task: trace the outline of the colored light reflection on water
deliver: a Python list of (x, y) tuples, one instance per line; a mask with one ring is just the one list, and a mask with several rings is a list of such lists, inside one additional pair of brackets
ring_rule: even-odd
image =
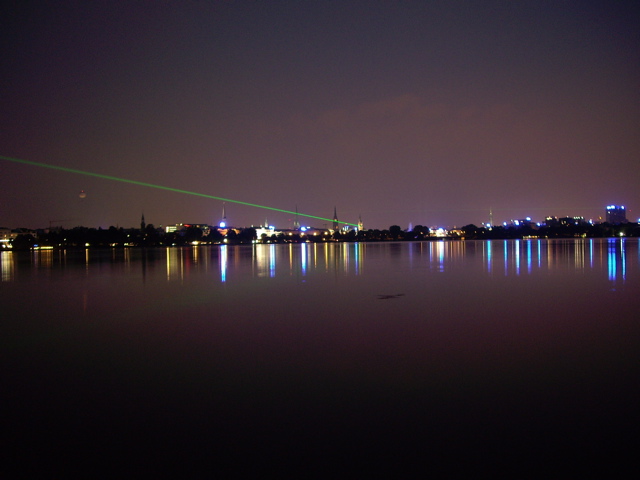
[(342, 243), (199, 246), (181, 248), (0, 252), (4, 407), (11, 419), (5, 431), (14, 451), (32, 451), (42, 459), (51, 451), (69, 464), (79, 455), (104, 465), (100, 452), (112, 448), (135, 452), (148, 447), (156, 462), (187, 458), (195, 452), (214, 460), (211, 471), (270, 459), (305, 458), (319, 469), (344, 456), (364, 470), (377, 458), (398, 459), (400, 464), (489, 465), (500, 465), (506, 455), (524, 468), (565, 463), (570, 466), (606, 458), (619, 466), (632, 449), (622, 438), (637, 431), (637, 379), (640, 374), (640, 255), (637, 238), (604, 239)]

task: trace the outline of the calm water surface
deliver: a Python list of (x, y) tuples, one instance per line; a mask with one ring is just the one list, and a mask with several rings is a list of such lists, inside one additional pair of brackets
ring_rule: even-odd
[(25, 472), (65, 473), (88, 463), (88, 473), (112, 471), (193, 473), (204, 464), (208, 472), (239, 476), (257, 472), (302, 473), (308, 476), (336, 474), (346, 469), (367, 473), (412, 467), (448, 474), (461, 470), (547, 477), (597, 469), (611, 473), (635, 457), (630, 438), (637, 436), (640, 366), (640, 256), (637, 239), (606, 239), (239, 246), (150, 249), (13, 252), (0, 252), (0, 280), (4, 449)]

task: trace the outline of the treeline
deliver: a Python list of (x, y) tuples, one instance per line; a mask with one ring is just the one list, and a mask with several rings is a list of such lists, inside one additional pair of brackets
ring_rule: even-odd
[(617, 237), (621, 236), (636, 237), (640, 236), (640, 225), (636, 223), (614, 224), (605, 223), (593, 224), (582, 222), (575, 224), (571, 223), (567, 224), (542, 225), (538, 227), (533, 224), (516, 226), (495, 226), (490, 229), (476, 226), (472, 224), (462, 227), (458, 235), (466, 239), (519, 239), (531, 237), (544, 238), (580, 238)]
[[(40, 230), (33, 234), (29, 233), (21, 234), (12, 240), (11, 244), (14, 249), (27, 249), (35, 247), (83, 247), (182, 246), (197, 244), (249, 244), (256, 241), (260, 243), (290, 243), (339, 241), (348, 242), (408, 241), (435, 240), (442, 237), (435, 237), (428, 227), (418, 225), (410, 230), (402, 230), (398, 225), (393, 225), (387, 229), (354, 230), (329, 232), (318, 235), (310, 235), (300, 231), (292, 231), (270, 235), (263, 235), (258, 239), (254, 228), (230, 229), (224, 235), (213, 227), (207, 234), (200, 228), (193, 226), (174, 232), (167, 232), (150, 224), (143, 229), (110, 227), (106, 229), (99, 228), (77, 227), (70, 229)], [(559, 224), (540, 227), (533, 225), (481, 227), (471, 224), (448, 232), (446, 239), (475, 239), (576, 238), (617, 237), (621, 236), (640, 237), (640, 225), (636, 223), (614, 225), (606, 223), (596, 224), (580, 223), (582, 224)]]
[(28, 249), (36, 246), (45, 247), (118, 247), (141, 246), (182, 246), (191, 245), (195, 242), (202, 243), (223, 243), (236, 244), (251, 243), (256, 237), (255, 229), (247, 228), (236, 231), (230, 229), (225, 237), (215, 229), (211, 229), (207, 236), (199, 227), (188, 227), (182, 230), (174, 232), (167, 232), (150, 224), (143, 229), (130, 228), (126, 229), (112, 226), (107, 229), (98, 228), (78, 227), (70, 229), (61, 229), (38, 231), (34, 234), (21, 234), (11, 241), (13, 249)]

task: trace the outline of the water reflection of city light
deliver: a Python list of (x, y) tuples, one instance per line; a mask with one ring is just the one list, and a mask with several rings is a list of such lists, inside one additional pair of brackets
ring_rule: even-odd
[(620, 238), (622, 239), (618, 240), (620, 241), (620, 249), (621, 271), (623, 283), (626, 279), (626, 260), (625, 243), (625, 239)]
[(608, 239), (607, 252), (608, 252), (607, 259), (608, 275), (610, 281), (615, 281), (617, 277), (617, 257), (616, 239), (611, 238)]
[(228, 253), (228, 245), (221, 245), (219, 252), (219, 260), (221, 280), (222, 282), (226, 282), (227, 271)]
[(275, 245), (270, 243), (269, 248), (269, 275), (271, 279), (275, 276), (276, 268), (276, 254)]
[(348, 250), (344, 247), (346, 247), (346, 243), (342, 243), (339, 248), (340, 248), (341, 254), (341, 260), (344, 274), (348, 273)]
[(0, 253), (1, 281), (5, 282), (12, 281), (14, 276), (13, 263), (13, 253), (8, 251), (2, 251)]
[(307, 247), (307, 243), (302, 243), (300, 244), (301, 260), (301, 267), (302, 275), (304, 276), (306, 275), (307, 267), (307, 254), (308, 256)]
[[(225, 245), (211, 247), (167, 248), (163, 254), (166, 258), (166, 279), (171, 282), (201, 272), (219, 271), (221, 282), (229, 282), (229, 273), (245, 266), (249, 267), (257, 277), (272, 278), (279, 274), (299, 275), (307, 279), (319, 272), (335, 272), (351, 276), (363, 273), (366, 248), (385, 251), (393, 261), (405, 254), (411, 269), (418, 269), (423, 258), (434, 272), (447, 272), (463, 264), (469, 264), (470, 259), (477, 258), (486, 274), (507, 276), (535, 275), (540, 272), (563, 271), (569, 269), (583, 271), (595, 268), (604, 268), (610, 281), (625, 281), (629, 269), (634, 268), (636, 257), (636, 241), (623, 238), (606, 239), (543, 239), (468, 241), (442, 241), (380, 244), (352, 243), (302, 243), (243, 246)], [(120, 263), (127, 270), (130, 263), (141, 260), (144, 267), (153, 254), (147, 251), (140, 258), (141, 249), (112, 250), (108, 255), (112, 263)], [(66, 252), (31, 252), (30, 264), (42, 267), (41, 272), (66, 262)], [(15, 261), (7, 261), (12, 252), (2, 252), (2, 281), (11, 281), (19, 264)], [(83, 251), (75, 253), (92, 272), (102, 256), (96, 251)], [(633, 262), (628, 261), (627, 255), (633, 255)]]
[(508, 273), (508, 241), (504, 240), (503, 244), (504, 256), (504, 271), (505, 277)]
[(580, 240), (575, 242), (574, 259), (575, 267), (580, 269), (584, 269), (585, 245), (584, 240)]
[(289, 266), (290, 272), (293, 272), (294, 268), (293, 249), (293, 244), (289, 244), (289, 249), (288, 247), (289, 253)]
[(53, 250), (34, 250), (33, 254), (35, 262), (38, 266), (47, 268), (51, 268), (53, 264)]
[(541, 268), (542, 262), (542, 257), (541, 253), (542, 247), (541, 240), (538, 240), (537, 243), (537, 255), (538, 265), (537, 263), (538, 268)]

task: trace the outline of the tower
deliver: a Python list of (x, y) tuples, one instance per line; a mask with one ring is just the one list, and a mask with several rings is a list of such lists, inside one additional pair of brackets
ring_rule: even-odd
[(296, 229), (300, 229), (300, 224), (298, 218), (298, 208), (296, 204), (295, 215), (295, 217), (293, 226), (294, 230)]
[(359, 215), (358, 221), (358, 225), (357, 227), (358, 231), (363, 231), (364, 229), (363, 223), (361, 217), (361, 215)]
[(142, 213), (141, 220), (141, 231), (144, 232), (146, 225), (144, 215), (144, 213)]
[(225, 202), (223, 202), (222, 213), (222, 218), (219, 224), (220, 228), (226, 228), (227, 224), (226, 214), (225, 207)]
[(336, 207), (334, 205), (333, 227), (333, 230), (337, 230), (339, 229), (339, 225), (338, 220)]

